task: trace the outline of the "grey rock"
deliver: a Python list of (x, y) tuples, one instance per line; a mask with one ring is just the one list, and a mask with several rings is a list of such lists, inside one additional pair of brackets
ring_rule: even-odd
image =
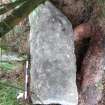
[(76, 84), (76, 60), (74, 52), (74, 41), (73, 34), (72, 25), (66, 17), (56, 8), (49, 2), (47, 1), (46, 3), (41, 5), (30, 14), (29, 19), (31, 28), (30, 31), (30, 44), (31, 64), (31, 91), (36, 93), (32, 95), (32, 100), (33, 104), (41, 104), (42, 101), (44, 104), (59, 103), (57, 104), (68, 105), (77, 105), (78, 101), (78, 96)]

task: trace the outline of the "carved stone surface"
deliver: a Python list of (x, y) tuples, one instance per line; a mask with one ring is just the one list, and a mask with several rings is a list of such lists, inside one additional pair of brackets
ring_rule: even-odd
[(36, 94), (32, 94), (32, 100), (33, 104), (43, 104), (41, 103), (47, 104), (56, 103), (64, 105), (77, 105), (78, 101), (78, 96), (76, 84), (76, 61), (74, 53), (74, 42), (72, 26), (68, 19), (56, 8), (49, 2), (47, 1), (46, 3), (41, 5), (35, 10), (30, 14), (29, 19), (31, 28), (30, 31), (30, 43), (31, 63), (31, 91), (35, 93)]

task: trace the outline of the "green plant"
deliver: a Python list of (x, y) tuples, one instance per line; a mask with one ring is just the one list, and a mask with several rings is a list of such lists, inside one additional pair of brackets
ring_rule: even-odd
[(0, 47), (0, 54), (2, 52), (3, 53), (6, 51)]
[[(0, 85), (0, 105), (19, 105), (19, 104), (16, 99), (16, 89), (2, 85), (1, 83)], [(5, 83), (8, 81), (1, 81)]]
[(15, 65), (11, 63), (7, 62), (0, 62), (0, 67), (2, 70), (9, 71), (14, 69)]

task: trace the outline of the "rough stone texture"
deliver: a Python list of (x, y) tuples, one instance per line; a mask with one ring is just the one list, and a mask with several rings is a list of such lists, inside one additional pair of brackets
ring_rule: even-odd
[(101, 29), (96, 28), (95, 35), (94, 34), (91, 40), (90, 46), (87, 53), (85, 58), (84, 59), (82, 67), (83, 76), (82, 80), (81, 89), (81, 95), (83, 100), (84, 101), (79, 104), (80, 105), (105, 105), (105, 35), (99, 30)]
[[(41, 100), (44, 104), (59, 103), (57, 104), (68, 105), (77, 105), (78, 101), (78, 96), (76, 84), (76, 61), (74, 53), (74, 42), (72, 26), (71, 24), (65, 16), (49, 2), (47, 1), (46, 3), (39, 6), (35, 11), (31, 13), (29, 18), (30, 22), (31, 29), (30, 30), (30, 43), (31, 63), (31, 90), (36, 93), (32, 95), (32, 100), (33, 104), (41, 104), (40, 100)], [(39, 100), (38, 99), (35, 94), (41, 99)]]
[(93, 0), (89, 1), (90, 0), (50, 0), (53, 1), (54, 5), (56, 5), (56, 7), (60, 9), (70, 20), (72, 23), (73, 27), (74, 27), (80, 24), (88, 21), (91, 16), (92, 10), (94, 8), (92, 8), (94, 5)]

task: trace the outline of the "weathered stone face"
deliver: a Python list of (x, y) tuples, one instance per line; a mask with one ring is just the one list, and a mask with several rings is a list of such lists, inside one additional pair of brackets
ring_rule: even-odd
[[(39, 6), (35, 11), (31, 13), (29, 18), (30, 22), (31, 29), (30, 30), (30, 43), (31, 63), (31, 91), (35, 92), (32, 96), (32, 100), (33, 104), (41, 104), (40, 100), (44, 103), (44, 104), (59, 103), (57, 104), (68, 105), (77, 105), (78, 101), (78, 97), (76, 83), (76, 61), (74, 53), (74, 42), (72, 26), (71, 24), (65, 16), (49, 2), (47, 1), (46, 3)], [(39, 101), (38, 99), (35, 94), (40, 98), (40, 99)]]

